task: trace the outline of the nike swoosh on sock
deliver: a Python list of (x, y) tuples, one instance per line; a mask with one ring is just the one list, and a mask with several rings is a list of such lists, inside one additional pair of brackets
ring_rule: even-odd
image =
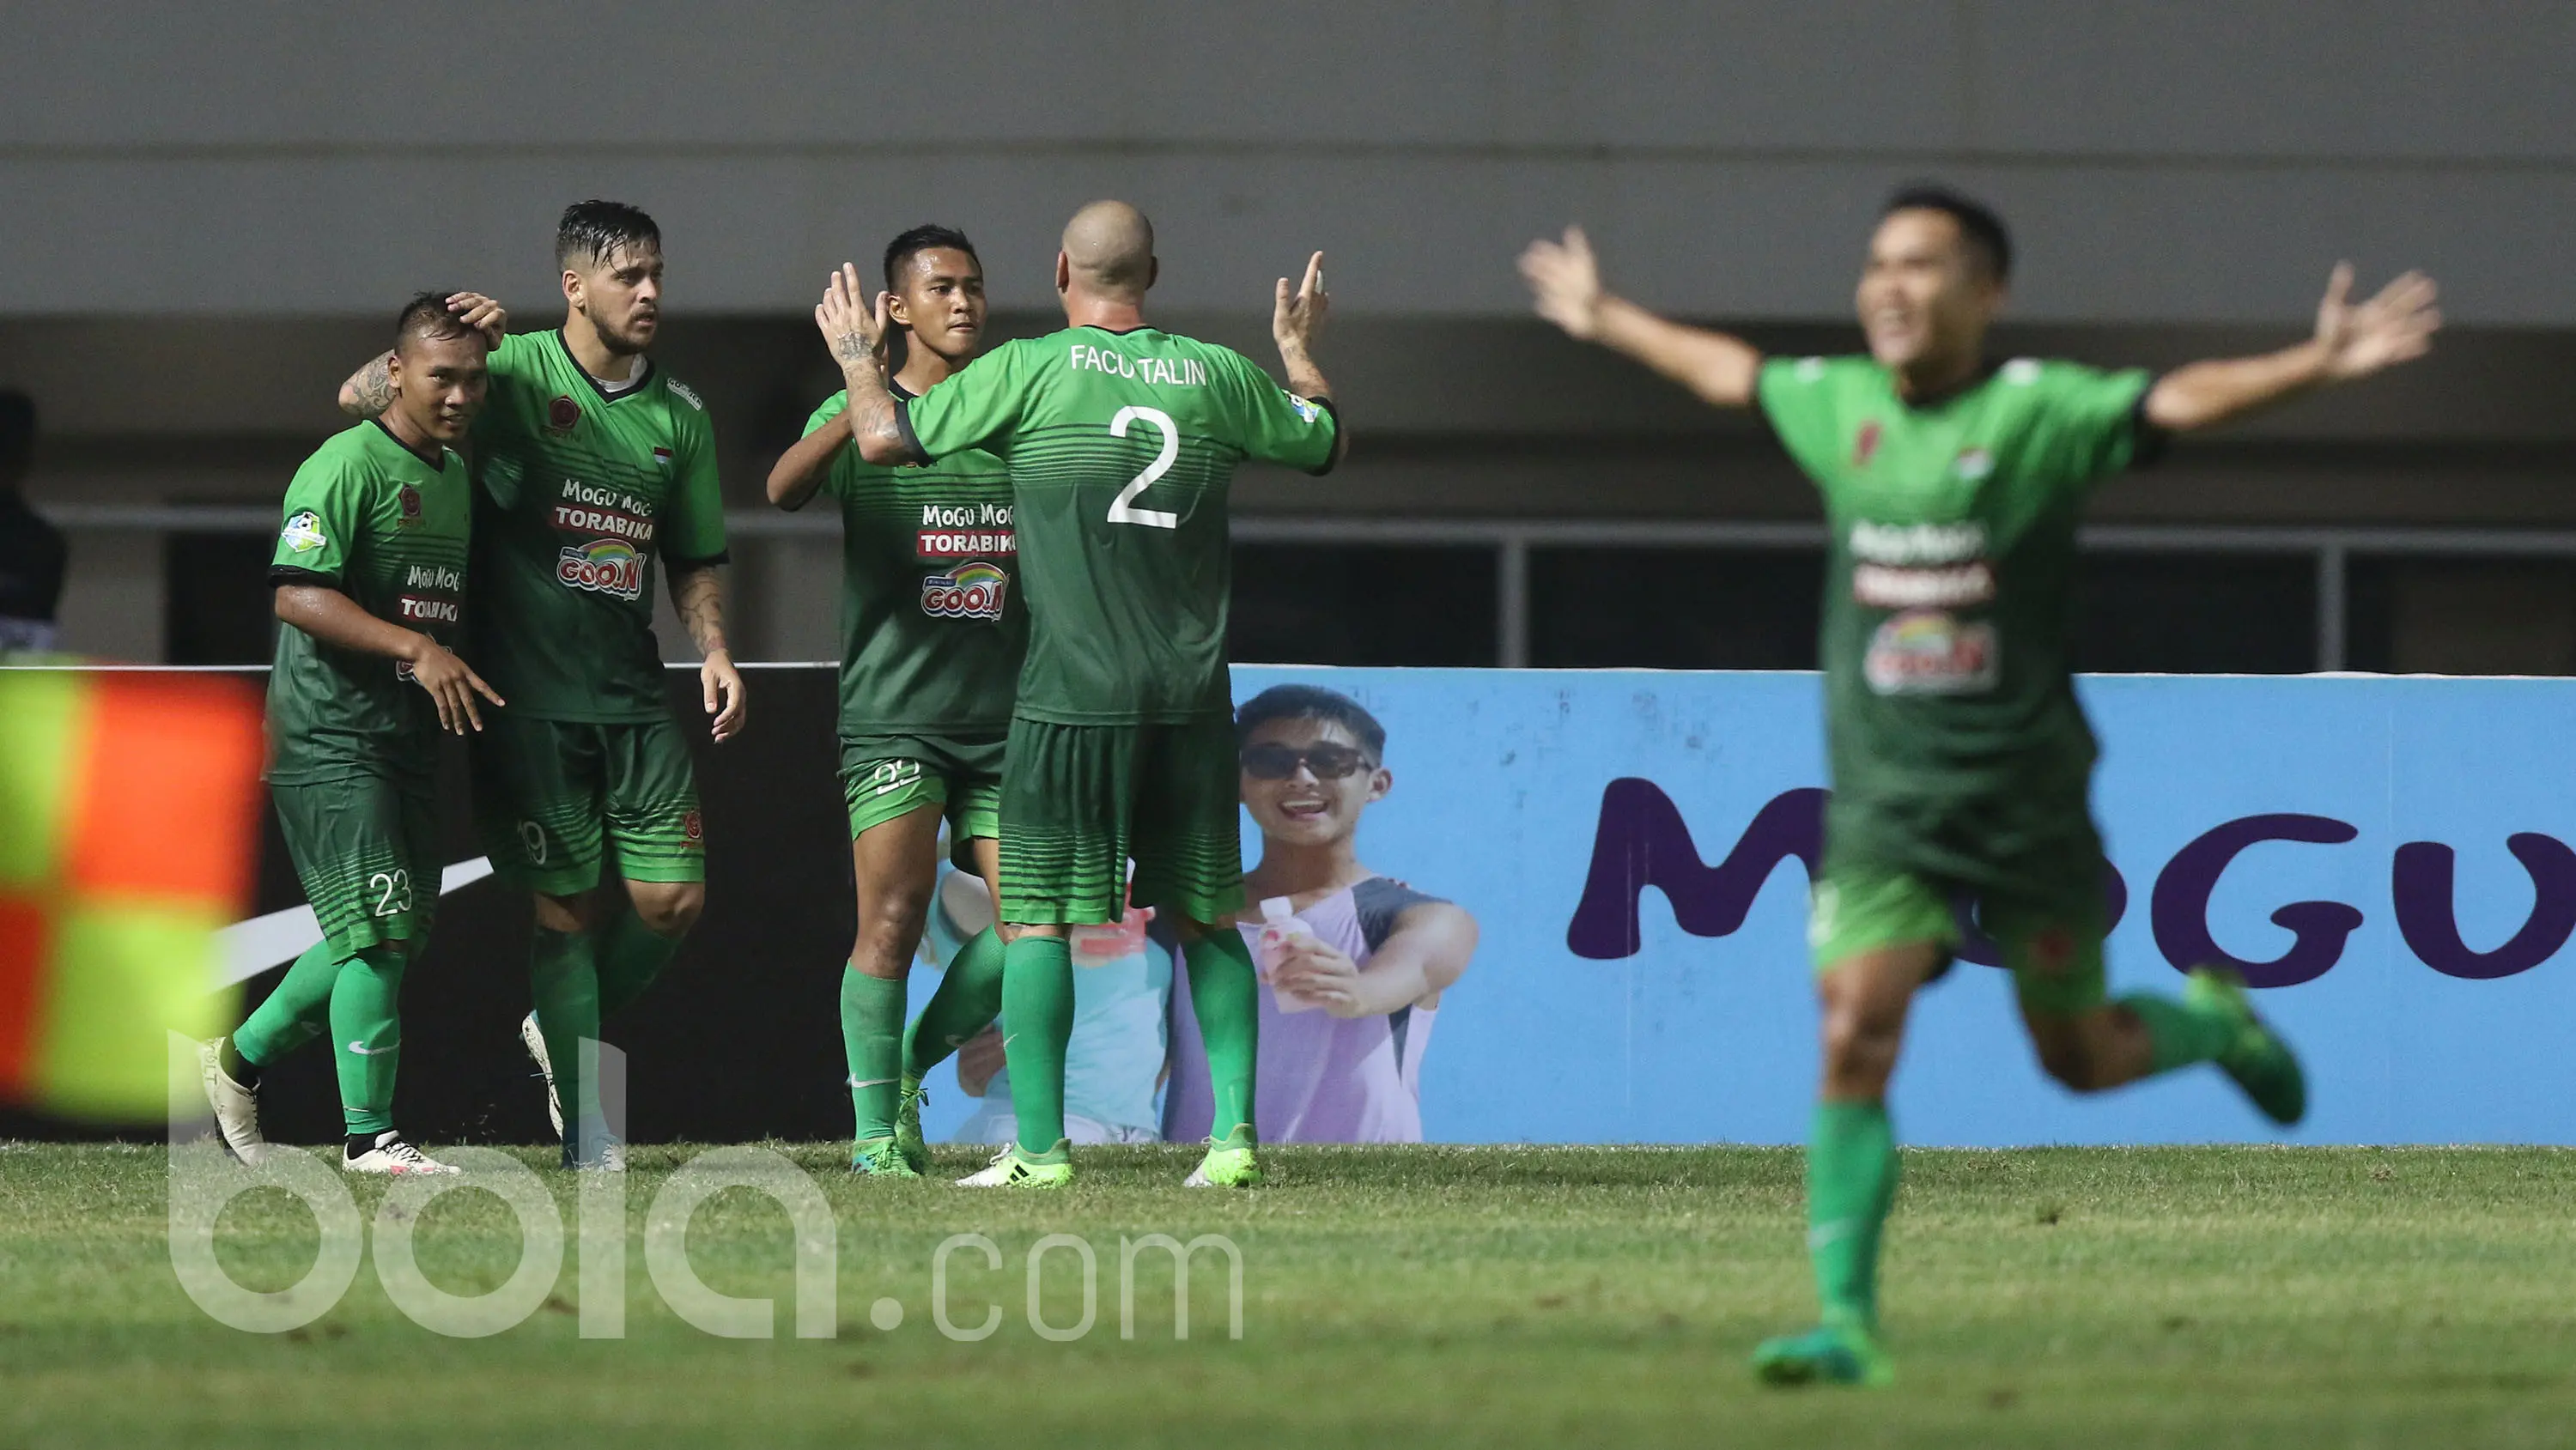
[(379, 1055), (399, 1050), (400, 1043), (390, 1044), (382, 1047), (370, 1049), (360, 1042), (353, 1041), (347, 1044), (347, 1050), (360, 1055)]

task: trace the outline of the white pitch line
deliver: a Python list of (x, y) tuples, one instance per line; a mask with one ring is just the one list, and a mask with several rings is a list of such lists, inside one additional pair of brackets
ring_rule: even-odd
[[(240, 921), (217, 932), (222, 954), (215, 987), (234, 985), (295, 957), (323, 939), (316, 915), (308, 904)], [(479, 857), (445, 866), (439, 891), (443, 897), (494, 874), (488, 857)]]

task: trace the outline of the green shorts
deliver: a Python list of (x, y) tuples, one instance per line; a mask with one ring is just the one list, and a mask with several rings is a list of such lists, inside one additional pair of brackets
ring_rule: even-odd
[(476, 825), (497, 874), (507, 885), (552, 896), (573, 896), (600, 883), (605, 845), (613, 839), (620, 875), (637, 882), (697, 882), (705, 880), (703, 830), (688, 748), (677, 724), (669, 718), (627, 723), (589, 723), (518, 717), (505, 710), (486, 712), (484, 729), (471, 740)]
[(1206, 924), (1241, 910), (1240, 811), (1235, 735), (1229, 716), (1215, 713), (1178, 724), (1070, 725), (1015, 718), (1010, 729), (1001, 800), (1001, 919), (1019, 924), (1104, 924), (1119, 921), (1129, 900)]
[[(2047, 898), (1988, 895), (1979, 902), (1980, 928), (1999, 945), (2026, 1011), (2075, 1017), (2106, 1001), (2103, 943), (2108, 908), (2098, 884), (2087, 891), (2066, 891)], [(1813, 887), (1809, 938), (1816, 969), (1820, 974), (1865, 951), (1922, 943), (1934, 944), (1944, 955), (1935, 976), (1946, 970), (1961, 941), (1952, 885), (1918, 872), (1829, 862)]]
[(383, 942), (426, 943), (434, 919), (442, 878), (435, 783), (370, 774), (303, 783), (273, 783), (270, 788), (289, 853), (327, 942), (342, 960)]
[(873, 827), (929, 806), (943, 811), (949, 826), (952, 860), (961, 870), (976, 871), (970, 841), (1000, 837), (1001, 770), (1005, 748), (1004, 739), (968, 740), (942, 736), (879, 735), (841, 738), (839, 771), (853, 840)]

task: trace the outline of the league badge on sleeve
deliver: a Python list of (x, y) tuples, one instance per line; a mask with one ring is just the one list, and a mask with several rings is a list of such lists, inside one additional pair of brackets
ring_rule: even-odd
[(328, 543), (318, 514), (310, 510), (304, 510), (290, 516), (281, 532), (280, 541), (296, 554), (307, 553)]

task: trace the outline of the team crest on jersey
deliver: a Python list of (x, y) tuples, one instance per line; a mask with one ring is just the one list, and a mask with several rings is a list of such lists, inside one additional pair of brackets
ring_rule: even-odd
[(580, 422), (581, 413), (578, 403), (568, 395), (558, 395), (548, 403), (547, 428), (554, 433), (569, 434)]
[(423, 505), (418, 487), (410, 482), (403, 482), (398, 489), (399, 526), (405, 528), (416, 527), (423, 517)]
[(925, 577), (922, 584), (921, 608), (930, 617), (978, 620), (999, 620), (1004, 613), (1009, 577), (1002, 569), (985, 561), (964, 564), (949, 572)]
[(686, 847), (692, 850), (703, 849), (703, 829), (701, 813), (693, 808), (685, 813), (681, 822), (683, 840)]
[(1317, 421), (1323, 411), (1321, 405), (1312, 400), (1288, 394), (1290, 401), (1304, 422), (1311, 425)]
[(563, 547), (558, 558), (558, 581), (573, 589), (600, 593), (624, 600), (634, 600), (641, 595), (644, 557), (637, 549), (620, 540), (606, 539), (579, 546)]
[(323, 546), (327, 543), (318, 514), (310, 510), (303, 510), (291, 516), (282, 529), (280, 539), (292, 552), (302, 554)]
[(1992, 473), (1994, 465), (1993, 454), (1984, 448), (1973, 447), (1963, 451), (1957, 456), (1954, 466), (1956, 474), (1961, 480), (1972, 483), (1980, 482)]
[(1851, 463), (1854, 468), (1866, 467), (1877, 452), (1883, 437), (1883, 428), (1878, 420), (1870, 420), (1862, 425), (1855, 437), (1852, 453)]

